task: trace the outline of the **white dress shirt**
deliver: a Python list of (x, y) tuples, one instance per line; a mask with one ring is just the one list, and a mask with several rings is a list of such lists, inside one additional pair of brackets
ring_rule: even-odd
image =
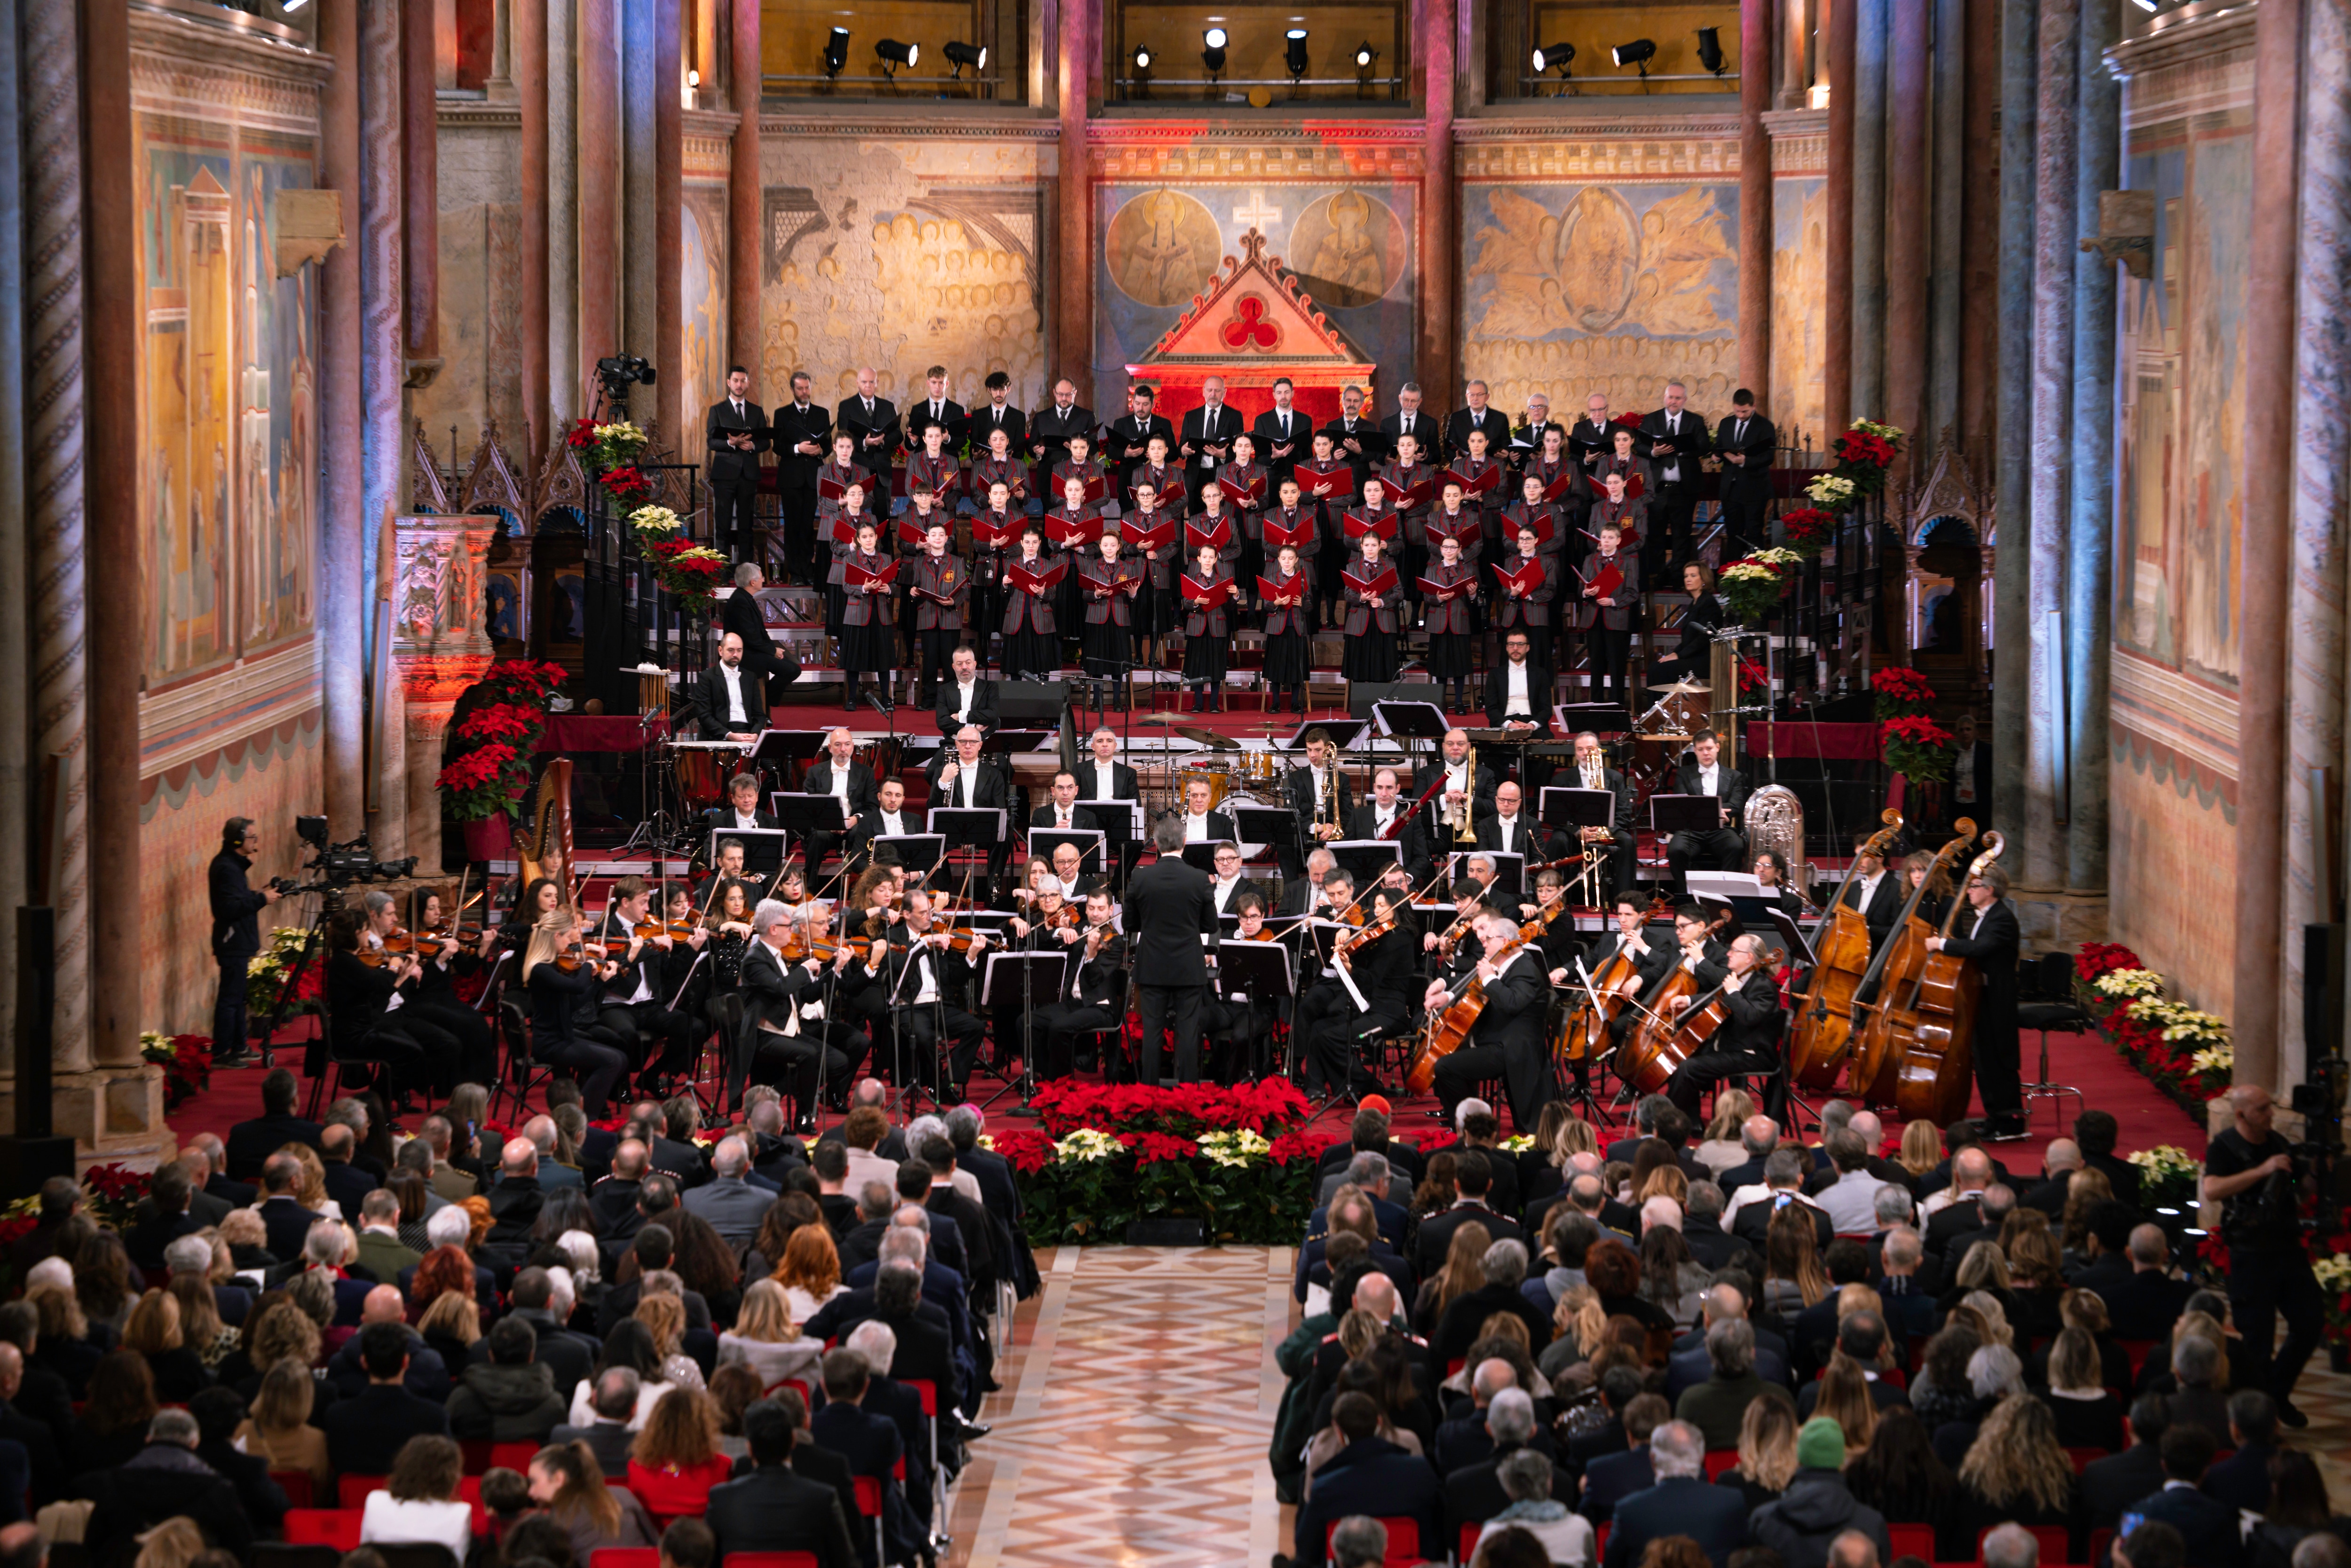
[(1237, 874), (1231, 880), (1217, 879), (1212, 880), (1212, 890), (1217, 912), (1221, 915), (1228, 912), (1228, 904), (1242, 878)]
[(959, 725), (968, 721), (976, 687), (976, 680), (970, 683), (957, 682), (958, 695), (956, 714)]
[(1710, 796), (1719, 796), (1719, 765), (1710, 767), (1701, 766), (1698, 770), (1699, 792)]
[(1196, 815), (1187, 813), (1185, 818), (1185, 842), (1189, 843), (1208, 841), (1210, 834), (1207, 814)]
[(1506, 690), (1505, 716), (1519, 715), (1533, 717), (1530, 685), (1529, 665), (1523, 662), (1506, 663)]
[(1500, 841), (1499, 850), (1503, 852), (1524, 852), (1515, 836), (1520, 830), (1520, 819), (1515, 815), (1505, 817), (1498, 815), (1496, 819)]
[(721, 664), (717, 668), (727, 691), (728, 711), (727, 716), (730, 722), (741, 724), (749, 722), (743, 702), (741, 673), (740, 667)]
[(1116, 799), (1115, 789), (1114, 763), (1102, 763), (1098, 761), (1093, 765), (1094, 786), (1090, 799), (1108, 800)]
[(899, 836), (910, 831), (904, 823), (904, 813), (878, 812), (880, 825), (877, 835)]
[(1669, 455), (1659, 475), (1660, 479), (1665, 482), (1678, 482), (1681, 476), (1679, 458), (1678, 422), (1681, 414), (1669, 412), (1667, 415), (1669, 435), (1676, 449), (1675, 453)]

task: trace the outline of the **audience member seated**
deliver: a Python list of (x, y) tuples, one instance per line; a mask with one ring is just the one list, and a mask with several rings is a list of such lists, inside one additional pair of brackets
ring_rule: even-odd
[(334, 1479), (324, 1432), (311, 1421), (314, 1392), (318, 1385), (306, 1364), (293, 1355), (274, 1363), (260, 1377), (256, 1395), (233, 1436), (243, 1452), (263, 1459), (271, 1472), (299, 1472), (309, 1476), (314, 1500), (328, 1497)]
[(1801, 1421), (1796, 1411), (1781, 1389), (1772, 1389), (1749, 1405), (1741, 1419), (1737, 1449), (1739, 1463), (1715, 1478), (1716, 1485), (1738, 1490), (1748, 1513), (1782, 1495), (1797, 1467), (1796, 1438)]
[(2007, 1521), (2034, 1526), (2068, 1524), (2076, 1502), (2076, 1479), (2066, 1453), (2057, 1440), (2056, 1419), (2049, 1406), (2020, 1390), (2004, 1395), (1985, 1416), (1958, 1470), (1969, 1521), (1962, 1540), (1970, 1540), (1985, 1527)]
[(583, 1443), (548, 1446), (532, 1458), (527, 1472), (531, 1498), (555, 1524), (569, 1532), (575, 1563), (586, 1564), (596, 1549), (606, 1547), (645, 1547), (656, 1544), (659, 1533), (643, 1502), (622, 1485), (607, 1482), (604, 1472)]
[(1936, 1561), (1964, 1561), (1973, 1553), (1972, 1537), (1963, 1542), (1966, 1517), (1959, 1479), (1934, 1452), (1929, 1436), (1913, 1410), (1907, 1406), (1895, 1406), (1879, 1415), (1868, 1448), (1850, 1460), (1845, 1472), (1846, 1485), (1857, 1500), (1877, 1511), (1888, 1524), (1928, 1525), (1937, 1531)]
[(1754, 1331), (1744, 1318), (1731, 1318), (1713, 1323), (1707, 1331), (1706, 1350), (1712, 1371), (1708, 1380), (1684, 1390), (1676, 1405), (1677, 1420), (1695, 1427), (1704, 1438), (1702, 1449), (1735, 1448), (1747, 1406), (1771, 1386), (1756, 1373)]
[(1378, 1437), (1379, 1408), (1368, 1396), (1350, 1393), (1334, 1406), (1333, 1419), (1346, 1441), (1318, 1476), (1315, 1494), (1297, 1510), (1290, 1563), (1298, 1568), (1319, 1568), (1327, 1561), (1325, 1542), (1332, 1523), (1354, 1514), (1415, 1521), (1425, 1555), (1442, 1551), (1440, 1484), (1427, 1462)]
[(360, 1361), (368, 1383), (359, 1395), (340, 1400), (317, 1419), (327, 1437), (329, 1463), (339, 1475), (387, 1475), (402, 1445), (413, 1436), (448, 1434), (447, 1407), (418, 1396), (403, 1386), (410, 1362), (410, 1342), (403, 1325), (373, 1322), (359, 1333)]
[(1778, 1552), (1786, 1568), (1829, 1568), (1832, 1543), (1847, 1531), (1858, 1531), (1875, 1543), (1877, 1563), (1890, 1564), (1893, 1555), (1885, 1518), (1853, 1497), (1843, 1471), (1846, 1454), (1842, 1430), (1834, 1421), (1817, 1416), (1804, 1424), (1798, 1434), (1798, 1469), (1782, 1497), (1756, 1511), (1748, 1524), (1753, 1541)]
[(1697, 1543), (1710, 1563), (1719, 1563), (1749, 1540), (1748, 1510), (1740, 1491), (1708, 1484), (1705, 1476), (1706, 1437), (1693, 1423), (1677, 1420), (1660, 1425), (1651, 1436), (1650, 1453), (1656, 1478), (1654, 1484), (1617, 1501), (1604, 1561), (1605, 1568), (1639, 1568), (1652, 1542), (1672, 1536), (1687, 1536)]
[(199, 1425), (197, 1457), (231, 1485), (249, 1521), (261, 1535), (277, 1536), (290, 1503), (286, 1492), (269, 1474), (269, 1465), (264, 1458), (241, 1451), (235, 1445), (235, 1434), (246, 1416), (246, 1404), (232, 1389), (212, 1388), (198, 1393), (188, 1407)]
[(1594, 1532), (1591, 1524), (1553, 1496), (1553, 1467), (1548, 1458), (1533, 1449), (1519, 1449), (1503, 1457), (1496, 1467), (1497, 1479), (1511, 1505), (1487, 1521), (1478, 1540), (1479, 1548), (1500, 1531), (1515, 1528), (1531, 1534), (1541, 1546), (1552, 1564), (1590, 1564), (1593, 1560)]
[(543, 1444), (566, 1414), (566, 1400), (557, 1391), (549, 1368), (537, 1361), (537, 1334), (531, 1323), (511, 1314), (496, 1322), (486, 1337), (490, 1361), (466, 1366), (446, 1404), (452, 1433), (460, 1439)]
[(447, 1437), (422, 1436), (410, 1438), (400, 1449), (382, 1487), (367, 1494), (360, 1523), (360, 1541), (370, 1543), (432, 1543), (445, 1546), (458, 1563), (465, 1563), (472, 1547), (471, 1505), (457, 1497), (463, 1471), (463, 1456), (457, 1443)]
[(1597, 1526), (1613, 1521), (1614, 1506), (1623, 1499), (1653, 1487), (1656, 1480), (1650, 1444), (1653, 1433), (1671, 1417), (1671, 1412), (1662, 1396), (1644, 1393), (1625, 1407), (1624, 1425), (1629, 1447), (1623, 1452), (1595, 1459), (1585, 1466), (1580, 1512)]
[(185, 1517), (202, 1531), (206, 1543), (249, 1560), (253, 1531), (231, 1484), (196, 1457), (200, 1435), (196, 1419), (189, 1411), (173, 1409), (152, 1412), (138, 1448), (119, 1462), (90, 1468), (73, 1483), (70, 1494), (93, 1503), (83, 1544), (92, 1562), (128, 1561), (132, 1539), (173, 1517)]
[(716, 1449), (716, 1412), (704, 1391), (677, 1386), (663, 1396), (632, 1446), (626, 1471), (627, 1485), (657, 1521), (702, 1512), (710, 1490), (727, 1479), (732, 1462)]
[(556, 1427), (548, 1439), (551, 1446), (584, 1445), (606, 1474), (624, 1475), (640, 1421), (641, 1395), (644, 1386), (638, 1373), (626, 1364), (603, 1366), (580, 1386), (580, 1393), (587, 1400), (585, 1423), (579, 1419), (580, 1407), (575, 1406), (572, 1422)]
[(2123, 1511), (2169, 1525), (2179, 1532), (2185, 1546), (2185, 1561), (2192, 1568), (2227, 1568), (2241, 1559), (2241, 1535), (2238, 1510), (2199, 1489), (2217, 1452), (2210, 1432), (2199, 1425), (2174, 1423), (2165, 1431), (2159, 1447), (2165, 1483), (2160, 1489), (2127, 1506)]
[(883, 1532), (891, 1562), (919, 1549), (919, 1534), (911, 1506), (893, 1474), (905, 1451), (901, 1432), (889, 1417), (862, 1408), (871, 1377), (870, 1365), (862, 1354), (843, 1346), (826, 1353), (822, 1364), (826, 1404), (813, 1415), (810, 1427), (817, 1442), (847, 1459), (854, 1475), (878, 1482), (883, 1497)]
[(709, 1490), (705, 1517), (716, 1538), (720, 1562), (732, 1551), (801, 1551), (814, 1553), (820, 1568), (850, 1568), (858, 1560), (851, 1530), (839, 1494), (831, 1487), (800, 1472), (793, 1462), (801, 1437), (785, 1403), (764, 1399), (746, 1410), (743, 1427), (752, 1466), (738, 1477)]

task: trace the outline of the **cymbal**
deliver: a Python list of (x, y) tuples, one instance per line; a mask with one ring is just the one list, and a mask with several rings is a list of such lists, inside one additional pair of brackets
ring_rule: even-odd
[(1238, 740), (1202, 727), (1185, 725), (1178, 727), (1176, 732), (1210, 749), (1221, 751), (1237, 751), (1242, 748)]
[(1165, 727), (1176, 727), (1185, 723), (1183, 716), (1172, 714), (1154, 714), (1137, 716), (1137, 722)]
[(1686, 681), (1650, 685), (1646, 689), (1655, 692), (1676, 693), (1688, 695), (1705, 695), (1710, 693), (1710, 686), (1706, 681)]

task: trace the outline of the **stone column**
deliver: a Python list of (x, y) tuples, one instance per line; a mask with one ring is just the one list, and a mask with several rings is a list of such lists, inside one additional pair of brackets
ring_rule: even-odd
[(335, 68), (321, 87), (320, 182), (340, 193), (344, 242), (328, 252), (321, 267), (321, 342), (319, 359), (320, 450), (334, 456), (321, 465), (317, 629), (321, 655), (325, 796), (331, 834), (340, 842), (364, 831), (366, 557), (361, 452), (363, 425), (360, 387), (362, 311), (360, 244), (360, 0), (319, 0), (319, 43)]
[(1934, 0), (1892, 0), (1891, 97), (1901, 110), (1890, 117), (1891, 161), (1886, 188), (1885, 332), (1883, 418), (1913, 434), (1910, 449), (1917, 460), (1898, 465), (1921, 470), (1931, 458), (1938, 433), (1925, 425), (1925, 382), (1928, 348), (1928, 238), (1932, 184), (1928, 161), (1928, 120), (1933, 106), (1929, 68)]
[(1811, 46), (1809, 0), (1780, 0), (1779, 81), (1774, 107), (1782, 110), (1808, 109), (1806, 61)]
[(2050, 641), (2049, 612), (2064, 611), (2072, 395), (2073, 266), (2075, 247), (2077, 0), (2043, 0), (2040, 14), (2032, 362), (2030, 506), (2032, 523), (2027, 551), (2030, 578), (2027, 635), (2032, 653), (2028, 704), (2028, 778), (2022, 854), (2015, 857), (2023, 884), (2043, 891), (2064, 885), (2068, 855), (2056, 822), (2063, 805), (2060, 748), (2068, 746), (2063, 715), (2053, 706), (2054, 674), (2063, 666), (2063, 648)]
[(403, 353), (413, 367), (402, 383), (427, 385), (438, 362), (437, 125), (434, 7), (423, 0), (407, 0), (396, 8), (400, 18), (400, 102), (396, 117), (403, 172), (401, 205), (405, 243), (400, 260), (404, 306)]
[(548, 195), (549, 131), (546, 22), (550, 0), (513, 0), (512, 66), (519, 112), (518, 183), (521, 211), (518, 257), (521, 277), (521, 406), (526, 426), (523, 457), (526, 485), (535, 485), (538, 467), (549, 441), (549, 298), (548, 259), (549, 224)]
[[(2103, 899), (2106, 889), (2109, 652), (2116, 441), (2115, 394), (2116, 297), (2115, 265), (2099, 252), (2075, 250), (2073, 258), (2072, 440), (2066, 625), (2066, 730), (2073, 766), (2066, 855), (2068, 890)], [(2079, 0), (2078, 99), (2074, 215), (2075, 237), (2097, 234), (2100, 193), (2119, 186), (2120, 91), (2104, 56), (2119, 37), (2119, 0)]]
[(1885, 368), (1886, 340), (1886, 182), (1887, 87), (1891, 0), (1854, 0), (1855, 23), (1855, 68), (1851, 77), (1854, 102), (1852, 250), (1853, 322), (1851, 408), (1855, 418), (1885, 419)]
[[(361, 175), (358, 221), (350, 230), (360, 252), (361, 340), (359, 370), (362, 404), (362, 432), (359, 458), (362, 471), (361, 527), (367, 530), (368, 590), (365, 600), (371, 691), (386, 689), (377, 662), (389, 657), (389, 648), (378, 645), (374, 610), (383, 588), (373, 568), (381, 528), (406, 500), (402, 456), (406, 447), (402, 260), (404, 163), (402, 155), (403, 5), (367, 5), (360, 9), (360, 132)], [(370, 717), (374, 810), (368, 823), (374, 851), (386, 859), (404, 855), (405, 814), (399, 802), (404, 781), (386, 768), (399, 738), (380, 711)]]
[(26, 610), (31, 619), (29, 678), (33, 793), (52, 822), (46, 843), (31, 846), (46, 876), (36, 881), (31, 896), (56, 908), (54, 1061), (58, 1075), (87, 1071), (92, 1064), (90, 995), (92, 919), (89, 870), (86, 506), (89, 410), (85, 399), (84, 195), (78, 5), (75, 0), (25, 0), (22, 8), (24, 120), (26, 494), (27, 537)]
[(2281, 1013), (2283, 815), (2286, 809), (2284, 688), (2292, 562), (2289, 486), (2279, 483), (2278, 455), (2291, 451), (2294, 434), (2295, 279), (2297, 141), (2304, 0), (2262, 0), (2256, 16), (2252, 194), (2246, 303), (2239, 336), (2245, 364), (2274, 369), (2248, 378), (2244, 404), (2239, 620), (2238, 811), (2236, 835), (2236, 946), (2232, 999), (2236, 1082), (2282, 1088), (2280, 1032), (2299, 1025)]
[(1080, 405), (1095, 407), (1092, 365), (1094, 256), (1088, 132), (1095, 65), (1094, 6), (1090, 0), (1056, 0), (1056, 85), (1058, 120), (1056, 204), (1056, 253), (1050, 278), (1054, 293), (1054, 351), (1061, 375), (1072, 381)]
[(581, 413), (579, 390), (582, 378), (580, 353), (580, 153), (576, 96), (579, 42), (575, 0), (545, 0), (544, 72), (548, 127), (547, 161), (548, 382), (549, 400), (549, 433), (540, 443), (542, 454), (551, 435)]
[(2031, 536), (2032, 329), (2038, 52), (2038, 0), (2002, 0), (2001, 29), (1999, 263), (1997, 283), (1997, 392), (1995, 498), (1998, 554), (1995, 571), (1993, 766), (1995, 821), (2016, 825), (2025, 821), (2027, 695), (2032, 676), (2028, 629)]
[[(21, 134), (26, 123), (20, 71), (26, 43), (19, 35), (23, 0), (13, 0), (0, 14), (0, 123), (20, 127), (18, 135), (0, 138), (0, 298), (20, 302), (20, 308), (0, 310), (0, 473), (17, 477), (0, 486), (0, 560), (26, 560), (26, 200)], [(30, 674), (26, 595), (19, 570), (17, 584), (0, 589), (0, 668), (21, 672), (16, 678), (0, 682), (0, 953), (16, 953), (15, 910), (28, 903), (30, 811), (26, 759), (33, 678)], [(0, 1039), (14, 1040), (14, 978), (0, 999)], [(13, 1082), (13, 1050), (0, 1064), (0, 1084)], [(0, 975), (13, 976), (13, 967), (0, 964)], [(14, 1131), (13, 1106), (6, 1125)]]
[[(107, 894), (90, 903), (90, 1023), (93, 1057), (100, 1067), (139, 1071), (140, 1055), (141, 860), (140, 819), (140, 696), (144, 671), (144, 623), (137, 593), (110, 590), (91, 595), (88, 606), (89, 815), (106, 828), (89, 840), (88, 865), (92, 884)], [(113, 0), (82, 0), (87, 220), (84, 226), (85, 356), (89, 364), (126, 367), (138, 362), (144, 317), (135, 251), (120, 238), (136, 230), (128, 11)], [(137, 383), (128, 374), (103, 374), (86, 382), (87, 541), (93, 559), (109, 563), (138, 561), (141, 538), (137, 478), (141, 453)], [(129, 1119), (113, 1113), (98, 1131), (123, 1131)], [(143, 1126), (161, 1124), (160, 1091)], [(118, 1102), (131, 1085), (106, 1090)]]
[[(1423, 170), (1418, 247), (1421, 270), (1420, 329), (1416, 337), (1414, 375), (1424, 390), (1426, 409), (1451, 409), (1454, 400), (1452, 390), (1460, 373), (1459, 347), (1455, 340), (1456, 263), (1460, 240), (1456, 232), (1457, 179), (1454, 165), (1454, 124), (1457, 102), (1457, 0), (1418, 0), (1418, 63), (1425, 75)], [(1388, 387), (1384, 395), (1392, 399), (1395, 388)]]
[(408, 841), (413, 845), (439, 845), (442, 837), (441, 803), (436, 784), (450, 717), (458, 696), (490, 666), (494, 651), (486, 632), (483, 588), (486, 550), (497, 520), (486, 515), (401, 517), (395, 520), (397, 619), (392, 628), (392, 648), (404, 709), (407, 770)]
[(1957, 432), (1960, 356), (1959, 344), (1963, 213), (1967, 7), (1964, 0), (1928, 0), (1933, 6), (1934, 41), (1931, 229), (1928, 269), (1926, 392), (1921, 434), (1937, 442), (1947, 426)]
[(1740, 0), (1740, 144), (1738, 381), (1769, 406), (1771, 339), (1771, 267), (1773, 242), (1772, 183), (1770, 135), (1763, 118), (1771, 104), (1771, 0)]
[(1998, 5), (1980, 3), (1965, 6), (1965, 101), (1961, 145), (1959, 279), (1956, 416), (1961, 447), (1979, 474), (1984, 474), (1991, 451), (1999, 373), (2000, 250), (2002, 224), (2001, 188), (2001, 14)]
[[(656, 64), (659, 5), (644, 0), (621, 9), (623, 111), (620, 125), (621, 196), (619, 239), (622, 259), (622, 345), (595, 350), (596, 354), (627, 352), (646, 357), (665, 375), (675, 375), (677, 368), (667, 362), (658, 333), (658, 240), (655, 153), (660, 78)], [(640, 423), (656, 412), (642, 406), (634, 410)], [(673, 429), (663, 433), (665, 439), (674, 439)]]
[(654, 126), (655, 348), (643, 350), (660, 369), (655, 402), (663, 443), (676, 450), (680, 461), (699, 462), (699, 455), (678, 447), (684, 429), (684, 395), (682, 212), (683, 115), (682, 16), (679, 0), (653, 0), (654, 51), (653, 79), (655, 109)]
[(590, 379), (597, 359), (618, 351), (622, 345), (622, 271), (618, 242), (620, 220), (621, 96), (619, 0), (579, 0), (579, 43), (574, 89), (574, 112), (578, 141), (578, 214), (576, 270), (578, 284), (577, 363), (570, 369), (573, 390), (586, 402), (592, 402)]
[(761, 97), (761, 5), (758, 0), (731, 0), (732, 101), (739, 118), (731, 154), (729, 198), (729, 262), (728, 314), (731, 362), (743, 364), (751, 373), (753, 400), (768, 402), (760, 378), (762, 342), (762, 187), (759, 125)]
[(1825, 201), (1823, 379), (1823, 439), (1828, 442), (1847, 426), (1853, 415), (1854, 300), (1854, 212), (1855, 7), (1859, 0), (1822, 0), (1827, 7), (1827, 73), (1830, 87)]

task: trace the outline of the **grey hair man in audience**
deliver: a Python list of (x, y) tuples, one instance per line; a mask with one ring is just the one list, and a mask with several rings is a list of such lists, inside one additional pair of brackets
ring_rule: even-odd
[(761, 1223), (777, 1198), (777, 1192), (751, 1179), (752, 1156), (749, 1145), (740, 1135), (731, 1135), (720, 1141), (712, 1155), (713, 1180), (686, 1191), (679, 1201), (684, 1209), (707, 1222), (729, 1246), (738, 1252), (757, 1238)]
[(2013, 1521), (2000, 1525), (1989, 1531), (1980, 1542), (1980, 1552), (1982, 1568), (2039, 1568), (2039, 1548), (2037, 1540), (2029, 1530)]
[(583, 1427), (563, 1426), (555, 1428), (549, 1440), (553, 1444), (584, 1441), (609, 1474), (626, 1474), (643, 1386), (639, 1374), (627, 1366), (609, 1367), (596, 1378), (590, 1397), (590, 1424)]
[(1386, 1530), (1378, 1519), (1364, 1515), (1351, 1515), (1339, 1521), (1330, 1537), (1330, 1561), (1334, 1568), (1380, 1568), (1385, 1558), (1388, 1536)]

